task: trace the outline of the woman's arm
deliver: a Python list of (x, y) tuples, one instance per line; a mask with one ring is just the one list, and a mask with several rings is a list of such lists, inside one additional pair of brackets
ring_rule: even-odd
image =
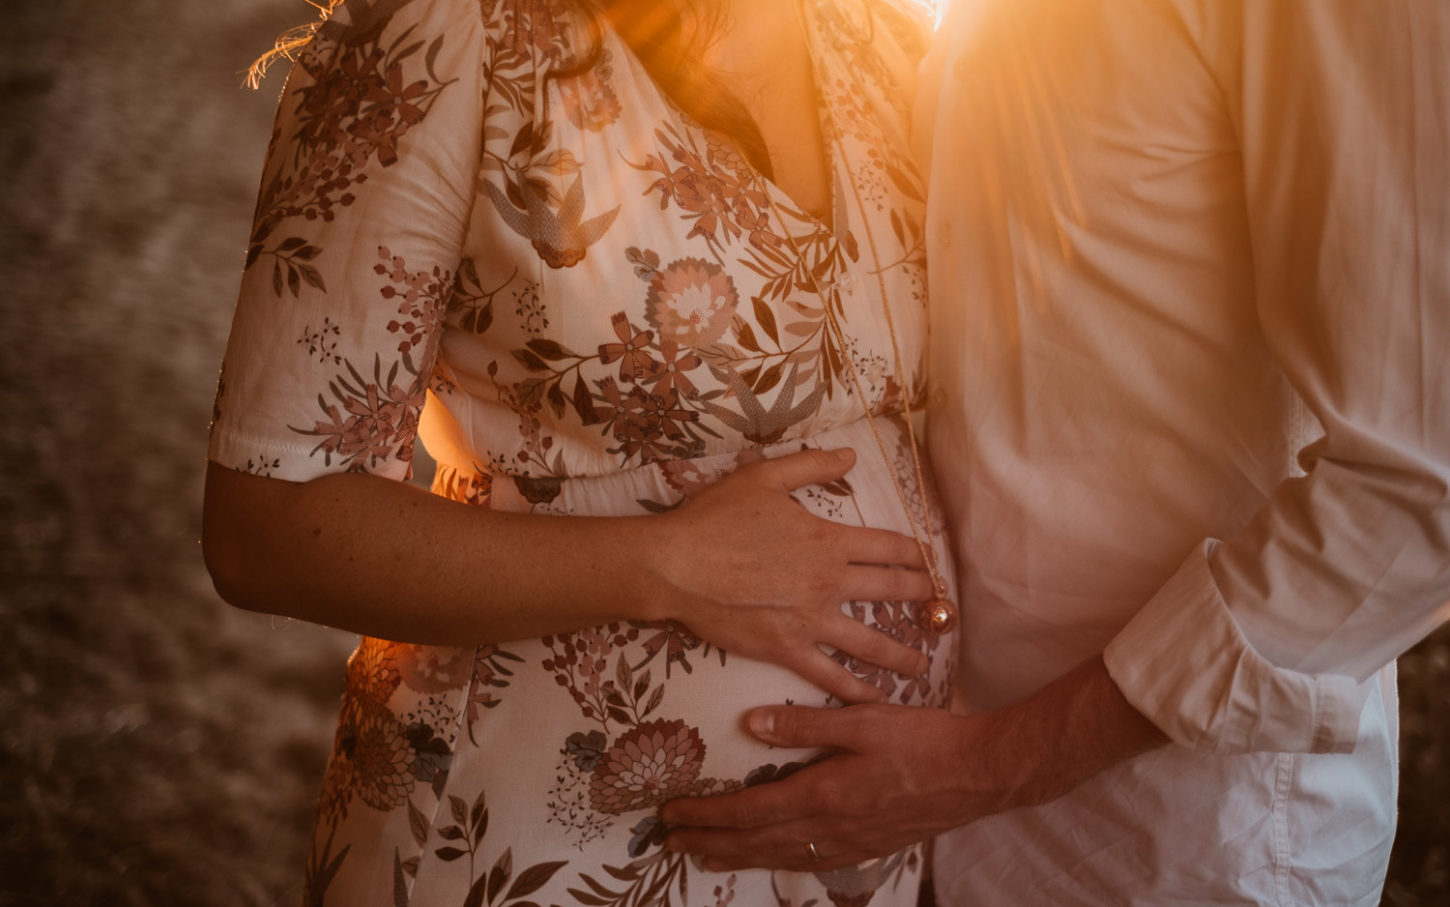
[(840, 604), (851, 599), (926, 600), (932, 592), (916, 543), (894, 532), (846, 526), (812, 516), (788, 497), (790, 489), (841, 478), (855, 460), (851, 451), (808, 451), (747, 466), (668, 515), (602, 518), (502, 513), (447, 500), (401, 482), (364, 474), (331, 475), (301, 483), (257, 477), (211, 464), (206, 477), (203, 553), (220, 596), (238, 607), (294, 617), (388, 639), (429, 644), (467, 645), (533, 637), (621, 620), (678, 620), (703, 639), (735, 653), (784, 665), (845, 701), (878, 701), (880, 691), (853, 676), (819, 648), (827, 644), (868, 662), (911, 676), (927, 669), (924, 655), (842, 614)]

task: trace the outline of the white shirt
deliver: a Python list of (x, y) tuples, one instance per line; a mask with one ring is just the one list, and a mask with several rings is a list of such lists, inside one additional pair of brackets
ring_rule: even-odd
[(1377, 904), (1394, 827), (1396, 743), (1393, 659), (1450, 614), (1450, 3), (1433, 0), (957, 0), (926, 66), (918, 129), (930, 158), (929, 255), (937, 393), (928, 417), (932, 459), (954, 520), (963, 593), (963, 703), (974, 710), (1011, 704), (1098, 652), (1128, 699), (1176, 742), (1104, 773), (1057, 802), (976, 822), (937, 841), (938, 896), (943, 905), (1120, 904)]

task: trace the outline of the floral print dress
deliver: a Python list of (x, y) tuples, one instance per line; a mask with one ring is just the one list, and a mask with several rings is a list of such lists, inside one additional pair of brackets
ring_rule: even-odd
[[(858, 463), (844, 480), (797, 491), (799, 503), (826, 519), (911, 532), (892, 473), (948, 566), (934, 491), (919, 488), (900, 411), (904, 393), (919, 394), (925, 325), (921, 182), (905, 149), (909, 80), (928, 34), (921, 13), (895, 0), (805, 0), (803, 8), (835, 188), (829, 224), (806, 214), (724, 142), (671, 106), (611, 29), (564, 0), (351, 0), (326, 22), (300, 57), (281, 100), (218, 394), (209, 458), (226, 467), (298, 482), (345, 470), (406, 479), (416, 436), (439, 462), (434, 492), (470, 505), (557, 515), (617, 515), (665, 512), (745, 462), (810, 447), (855, 447)], [(671, 798), (715, 794), (783, 777), (818, 754), (767, 748), (740, 730), (740, 714), (757, 704), (839, 704), (789, 671), (712, 648), (679, 625), (626, 622), (535, 639), (452, 649), (364, 638), (347, 666), (347, 687), (304, 883), (306, 904), (609, 907), (914, 903), (924, 858), (918, 847), (847, 871), (712, 873), (664, 848), (657, 808)], [(944, 706), (949, 694), (956, 640), (922, 631), (913, 604), (851, 601), (847, 612), (930, 656), (929, 674), (909, 679), (842, 659), (903, 705)], [(884, 305), (888, 305), (909, 389), (900, 385)], [(850, 374), (854, 368), (881, 437), (879, 447)]]

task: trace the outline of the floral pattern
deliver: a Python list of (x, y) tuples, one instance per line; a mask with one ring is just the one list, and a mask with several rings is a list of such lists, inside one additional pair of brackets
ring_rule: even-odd
[[(433, 492), (466, 505), (548, 514), (639, 515), (669, 511), (745, 464), (808, 447), (854, 446), (859, 462), (846, 479), (797, 491), (801, 506), (825, 519), (910, 532), (896, 483), (944, 553), (934, 488), (919, 489), (900, 411), (907, 395), (920, 400), (924, 317), (921, 184), (906, 150), (908, 79), (922, 50), (925, 23), (892, 0), (805, 0), (806, 18), (836, 194), (829, 224), (812, 216), (750, 166), (728, 141), (702, 129), (660, 95), (624, 44), (568, 0), (347, 0), (302, 54), (284, 93), (266, 166), (208, 454), (222, 465), (297, 482), (347, 470), (405, 479), (420, 436), (438, 461)], [(914, 903), (923, 860), (915, 847), (860, 870), (813, 874), (748, 872), (717, 876), (666, 850), (657, 808), (674, 797), (715, 795), (785, 778), (820, 754), (769, 749), (740, 730), (739, 714), (760, 703), (837, 704), (790, 672), (719, 651), (678, 623), (620, 622), (534, 639), (471, 647), (421, 646), (364, 638), (352, 658), (303, 891), (306, 904), (639, 907)], [(929, 673), (908, 679), (838, 656), (841, 663), (904, 705), (945, 705), (954, 664), (955, 641), (921, 631), (913, 607), (899, 602), (848, 602), (847, 614), (930, 656)]]

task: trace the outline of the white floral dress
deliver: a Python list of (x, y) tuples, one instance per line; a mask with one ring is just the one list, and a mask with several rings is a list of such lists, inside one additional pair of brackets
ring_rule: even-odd
[[(883, 300), (889, 306), (911, 393), (919, 393), (925, 322), (921, 183), (905, 149), (909, 79), (924, 48), (927, 26), (917, 11), (889, 0), (805, 0), (804, 9), (834, 180), (832, 223), (820, 223), (664, 99), (611, 29), (561, 0), (351, 0), (324, 25), (298, 61), (282, 98), (219, 390), (209, 457), (223, 466), (298, 482), (343, 470), (406, 478), (416, 434), (440, 463), (433, 491), (469, 505), (548, 514), (613, 515), (663, 512), (746, 461), (809, 447), (854, 446), (859, 463), (845, 480), (797, 492), (801, 504), (827, 519), (911, 532), (891, 469), (947, 566), (933, 491), (916, 487)], [(764, 703), (834, 704), (826, 694), (786, 670), (713, 649), (676, 624), (625, 623), (479, 647), (428, 647), (364, 638), (353, 657), (305, 883), (309, 905), (767, 905), (914, 904), (924, 856), (915, 848), (861, 868), (827, 873), (706, 873), (689, 858), (665, 852), (657, 806), (674, 797), (714, 794), (782, 777), (817, 754), (766, 748), (739, 729), (743, 710)], [(941, 707), (948, 699), (956, 640), (922, 632), (914, 604), (851, 601), (847, 612), (931, 656), (930, 673), (909, 679), (845, 661), (901, 704)], [(855, 367), (891, 462), (876, 444), (849, 374)], [(578, 71), (596, 41), (596, 65)]]

